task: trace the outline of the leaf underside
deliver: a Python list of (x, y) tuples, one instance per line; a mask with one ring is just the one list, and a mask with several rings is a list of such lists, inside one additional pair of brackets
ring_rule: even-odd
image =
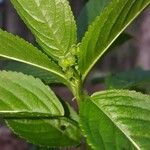
[(120, 150), (124, 149), (131, 150), (135, 149), (142, 150), (149, 150), (150, 144), (150, 96), (139, 93), (133, 91), (123, 90), (109, 90), (111, 91), (100, 92), (95, 94), (90, 98), (85, 100), (81, 107), (80, 112), (80, 121), (81, 127), (89, 143), (94, 150)]
[(16, 134), (30, 142), (39, 145), (53, 147), (66, 147), (78, 144), (80, 139), (80, 133), (77, 124), (73, 119), (64, 117), (64, 108), (55, 95), (50, 89), (49, 87), (44, 85), (41, 80), (33, 78), (32, 76), (28, 76), (21, 73), (1, 71), (0, 74), (0, 117), (6, 120), (7, 124)]
[(150, 0), (112, 0), (112, 1), (104, 10), (99, 17), (97, 17), (95, 21), (93, 23), (89, 28), (81, 42), (80, 47), (79, 68), (83, 76), (82, 75), (83, 80), (89, 71), (97, 61), (106, 51), (116, 39), (124, 30), (144, 8), (150, 4)]
[(39, 44), (47, 54), (57, 59), (61, 56), (65, 56), (63, 55), (68, 52), (71, 46), (71, 45), (76, 44), (76, 37), (77, 39), (76, 30), (76, 26), (73, 15), (71, 11), (68, 0), (39, 0), (41, 1), (33, 0), (14, 0), (10, 1), (12, 2), (14, 6), (18, 13), (31, 31), (35, 35), (36, 39)]

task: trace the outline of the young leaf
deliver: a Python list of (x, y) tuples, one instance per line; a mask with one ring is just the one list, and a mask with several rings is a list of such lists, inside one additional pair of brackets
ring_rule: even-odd
[(103, 10), (111, 0), (89, 0), (84, 7), (81, 12), (79, 16), (77, 21), (78, 27), (78, 37), (79, 41), (80, 41), (87, 29), (89, 24), (92, 24), (90, 23), (94, 21), (94, 20)]
[(137, 70), (134, 70), (123, 72), (117, 74), (111, 75), (106, 78), (106, 86), (110, 89), (120, 89), (120, 88), (124, 89), (136, 87), (148, 84), (150, 85), (150, 71), (146, 71), (139, 69), (135, 69)]
[(80, 109), (80, 121), (81, 127), (90, 145), (92, 145), (93, 149), (98, 150), (114, 150), (119, 149), (117, 150), (126, 149), (131, 150), (135, 149), (142, 150), (149, 150), (150, 144), (150, 96), (139, 93), (133, 91), (123, 90), (110, 90), (112, 91), (107, 91), (95, 93), (91, 98), (85, 100)]
[(39, 0), (41, 1), (33, 0), (13, 0), (11, 1), (19, 14), (23, 20), (27, 25), (35, 36), (37, 41), (39, 44), (47, 54), (57, 59), (67, 53), (72, 45), (76, 43), (76, 27), (75, 23), (69, 4), (68, 0)]
[(92, 67), (97, 61), (106, 51), (116, 39), (123, 31), (134, 19), (144, 8), (150, 4), (150, 0), (122, 0), (112, 0), (112, 1), (104, 10), (101, 14), (93, 23), (89, 28), (81, 42), (80, 47), (80, 49), (79, 68), (82, 74), (82, 78), (84, 79), (87, 74)]
[(5, 32), (1, 30), (0, 31), (0, 56), (6, 58), (17, 61), (34, 66), (38, 68), (43, 69), (50, 72), (54, 74), (58, 77), (63, 80), (67, 79), (66, 78), (65, 76), (61, 70), (62, 69), (58, 66), (50, 59), (43, 53), (41, 52), (36, 48), (22, 39), (9, 33)]
[(80, 139), (80, 134), (79, 129), (76, 122), (72, 119), (68, 119), (64, 117), (64, 110), (61, 104), (55, 95), (50, 89), (49, 87), (44, 85), (39, 79), (36, 79), (31, 76), (24, 75), (20, 73), (1, 71), (0, 74), (0, 117), (6, 119), (7, 119), (7, 123), (10, 128), (18, 135), (37, 145), (49, 146), (52, 147), (69, 146), (78, 144)]

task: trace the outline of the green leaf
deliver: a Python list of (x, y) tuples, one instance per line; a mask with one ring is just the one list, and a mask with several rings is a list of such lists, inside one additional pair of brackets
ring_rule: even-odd
[(19, 72), (21, 72), (25, 74), (34, 76), (35, 77), (39, 78), (46, 84), (61, 83), (63, 83), (63, 80), (59, 80), (61, 79), (59, 78), (52, 73), (50, 73), (50, 72), (36, 67), (26, 64), (14, 61), (11, 61), (7, 60), (2, 62), (5, 64), (3, 64), (2, 69), (5, 70), (10, 71), (8, 70)]
[(44, 146), (55, 147), (53, 146), (59, 147), (61, 146), (66, 147), (78, 144), (80, 139), (80, 134), (79, 129), (76, 122), (72, 119), (73, 120), (64, 117), (64, 110), (62, 105), (59, 101), (55, 95), (50, 89), (49, 87), (44, 85), (41, 80), (33, 78), (32, 76), (28, 76), (21, 73), (10, 72), (2, 71), (0, 74), (0, 117), (7, 119), (7, 124), (15, 133), (21, 137), (25, 138), (26, 140), (35, 144)]
[(150, 71), (146, 71), (139, 69), (135, 69), (137, 70), (133, 70), (119, 73), (113, 75), (113, 74), (107, 77), (106, 80), (106, 86), (110, 89), (122, 89), (120, 88), (124, 89), (137, 87), (142, 86), (144, 89), (144, 86), (149, 84), (150, 86)]
[(124, 30), (138, 15), (144, 8), (150, 4), (150, 0), (122, 0), (112, 0), (112, 1), (104, 10), (99, 17), (96, 18), (96, 19), (93, 23), (89, 28), (81, 42), (80, 47), (79, 68), (81, 72), (83, 80), (87, 74), (100, 57), (102, 56), (111, 45)]
[(75, 23), (69, 4), (68, 0), (39, 0), (41, 1), (33, 0), (14, 0), (10, 1), (12, 2), (18, 13), (30, 29), (35, 36), (37, 41), (39, 44), (47, 54), (57, 59), (67, 53), (71, 47), (71, 45), (76, 44), (76, 27)]
[(94, 94), (91, 98), (85, 99), (85, 100), (80, 109), (80, 123), (84, 133), (89, 143), (94, 150), (121, 150), (125, 149), (130, 150), (136, 149), (141, 150), (149, 150), (150, 144), (150, 96), (139, 93), (133, 91), (123, 90), (112, 90), (108, 91), (100, 92)]
[(58, 99), (56, 98), (55, 94), (51, 91), (49, 87), (44, 85), (39, 79), (36, 79), (31, 76), (24, 75), (21, 73), (12, 72), (0, 71), (0, 113), (2, 118), (3, 111), (9, 113), (14, 114), (12, 113), (18, 112), (16, 113), (23, 112), (42, 113), (47, 114), (51, 114), (51, 116), (62, 116), (64, 115), (64, 111), (62, 106)]
[(78, 26), (78, 37), (79, 41), (81, 40), (88, 27), (88, 25), (90, 25), (94, 20), (103, 10), (111, 0), (89, 0), (83, 8), (80, 14), (79, 15), (77, 22)]
[(58, 77), (64, 82), (67, 82), (67, 80), (64, 74), (59, 66), (57, 65), (49, 58), (43, 53), (41, 52), (36, 48), (22, 39), (9, 33), (5, 32), (1, 30), (0, 31), (0, 56), (5, 58), (17, 61), (22, 62), (26, 64), (28, 64), (38, 68), (43, 69), (46, 71), (50, 72), (54, 74)]

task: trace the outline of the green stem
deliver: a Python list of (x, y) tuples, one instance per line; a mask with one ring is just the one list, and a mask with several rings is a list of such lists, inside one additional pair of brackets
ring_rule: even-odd
[(83, 90), (82, 86), (82, 82), (79, 78), (77, 79), (78, 78), (74, 79), (71, 85), (72, 91), (74, 96), (77, 101), (78, 106), (79, 106), (81, 101), (82, 101)]

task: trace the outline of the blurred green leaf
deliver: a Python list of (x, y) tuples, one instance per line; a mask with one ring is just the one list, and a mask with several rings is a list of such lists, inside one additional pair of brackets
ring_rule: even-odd
[(150, 87), (150, 71), (140, 70), (142, 69), (135, 69), (137, 70), (133, 70), (119, 73), (113, 74), (111, 75), (106, 78), (106, 82), (105, 82), (108, 89), (132, 89), (140, 87), (142, 88), (146, 88), (146, 85), (149, 85)]

